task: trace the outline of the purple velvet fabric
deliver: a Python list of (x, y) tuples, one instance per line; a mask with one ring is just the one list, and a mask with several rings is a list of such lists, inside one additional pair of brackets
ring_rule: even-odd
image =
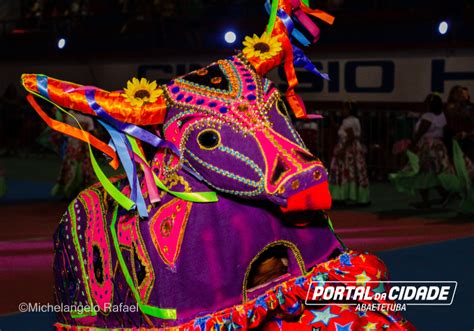
[[(275, 241), (286, 240), (295, 244), (301, 253), (307, 270), (319, 263), (326, 261), (340, 252), (342, 247), (328, 226), (326, 218), (315, 215), (302, 217), (312, 220), (308, 227), (295, 227), (283, 217), (277, 209), (250, 201), (230, 199), (226, 196), (219, 196), (219, 204), (193, 204), (181, 249), (180, 255), (174, 268), (165, 264), (157, 252), (153, 244), (148, 221), (139, 221), (141, 234), (152, 263), (155, 277), (148, 304), (157, 307), (173, 307), (177, 309), (177, 321), (167, 321), (151, 318), (155, 326), (178, 325), (200, 315), (242, 303), (242, 289), (245, 273), (252, 259), (268, 244)], [(85, 280), (81, 277), (79, 258), (74, 247), (70, 215), (66, 214), (55, 235), (56, 256), (55, 260), (56, 296), (58, 301), (67, 304), (86, 303), (87, 299), (82, 285)], [(97, 327), (147, 326), (140, 312), (106, 316), (100, 313), (92, 318), (75, 319), (65, 314), (59, 314), (59, 321), (66, 324), (93, 325)], [(117, 265), (117, 255), (111, 250), (111, 264), (114, 270), (113, 279), (113, 304), (117, 305), (121, 302), (131, 305), (135, 302), (127, 285), (123, 273)], [(77, 235), (80, 247), (87, 247), (86, 232), (88, 217), (85, 207), (78, 200), (73, 204), (75, 212)], [(298, 266), (290, 252), (289, 275), (296, 276), (300, 274)], [(121, 250), (130, 271), (132, 261), (131, 252)], [(105, 211), (106, 216), (105, 223), (110, 226), (112, 209)], [(168, 202), (172, 197), (168, 195), (163, 199), (163, 203)], [(112, 242), (109, 232), (108, 241)]]

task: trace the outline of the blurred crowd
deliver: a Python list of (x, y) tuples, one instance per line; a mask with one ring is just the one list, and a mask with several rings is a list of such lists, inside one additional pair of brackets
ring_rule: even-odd
[(461, 198), (461, 204), (466, 211), (474, 212), (474, 193), (470, 191), (474, 177), (474, 108), (471, 102), (468, 87), (457, 85), (451, 89), (446, 105), (444, 104), (441, 96), (435, 93), (429, 94), (425, 100), (426, 109), (416, 124), (412, 140), (408, 146), (408, 165), (398, 173), (392, 174), (390, 178), (400, 192), (410, 192), (417, 191), (421, 198), (421, 202), (413, 204), (416, 208), (427, 209), (431, 207), (430, 192), (437, 191), (440, 197), (439, 204), (445, 206), (455, 196)]
[(297, 126), (310, 150), (321, 158), (329, 168), (330, 187), (333, 198), (336, 202), (364, 205), (370, 203), (369, 180), (390, 180), (400, 192), (420, 195), (422, 201), (411, 204), (417, 208), (426, 209), (431, 207), (430, 192), (436, 190), (440, 198), (434, 201), (443, 207), (455, 197), (460, 199), (464, 210), (474, 212), (474, 194), (471, 189), (474, 177), (474, 107), (467, 87), (456, 85), (451, 90), (445, 103), (439, 94), (431, 93), (425, 99), (423, 112), (417, 113), (376, 111), (372, 112), (361, 111), (357, 102), (350, 100), (342, 103), (340, 111), (328, 113), (325, 119), (319, 123), (299, 122)]

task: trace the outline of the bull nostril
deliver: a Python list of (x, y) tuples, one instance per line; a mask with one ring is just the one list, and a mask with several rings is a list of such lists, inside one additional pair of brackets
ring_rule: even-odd
[(299, 188), (300, 184), (301, 183), (297, 180), (295, 180), (291, 183), (291, 187), (293, 190), (297, 190)]
[(277, 162), (272, 175), (270, 182), (275, 185), (289, 169), (286, 164), (282, 161), (280, 157), (277, 157)]
[(313, 174), (314, 179), (317, 180), (321, 179), (322, 175), (320, 171), (318, 170), (316, 170)]

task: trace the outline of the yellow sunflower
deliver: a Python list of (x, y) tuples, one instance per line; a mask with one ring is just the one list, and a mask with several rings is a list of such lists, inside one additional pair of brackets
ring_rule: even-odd
[(246, 36), (242, 44), (246, 47), (243, 50), (244, 55), (248, 58), (256, 57), (263, 60), (269, 59), (275, 56), (282, 50), (282, 46), (276, 37), (272, 37), (265, 33), (264, 33), (259, 37), (255, 33), (253, 37)]
[(136, 78), (131, 79), (133, 80), (127, 82), (127, 88), (123, 89), (125, 93), (121, 94), (129, 101), (132, 106), (136, 106), (140, 107), (147, 103), (151, 103), (156, 102), (163, 92), (162, 89), (157, 87), (156, 81), (150, 82), (146, 79), (142, 77), (140, 81)]

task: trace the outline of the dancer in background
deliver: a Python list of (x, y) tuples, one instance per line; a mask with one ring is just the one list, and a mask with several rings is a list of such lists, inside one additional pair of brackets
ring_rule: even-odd
[(469, 90), (465, 87), (457, 85), (450, 90), (447, 106), (445, 112), (447, 120), (447, 124), (445, 130), (445, 142), (448, 149), (448, 153), (455, 170), (456, 178), (446, 183), (445, 186), (451, 191), (453, 196), (458, 196), (461, 200), (458, 210), (462, 213), (474, 213), (474, 190), (473, 186), (474, 174), (474, 110), (470, 100)]
[(474, 161), (474, 108), (470, 101), (470, 96), (467, 88), (456, 84), (450, 91), (447, 105), (445, 113), (447, 119), (446, 136), (446, 143), (451, 156), (452, 154), (452, 140), (453, 138), (457, 139), (462, 150), (467, 157), (472, 161)]
[(450, 181), (454, 174), (454, 169), (451, 164), (446, 147), (443, 141), (444, 130), (447, 122), (445, 114), (443, 112), (443, 103), (441, 97), (436, 94), (430, 94), (425, 98), (426, 112), (422, 114), (415, 127), (414, 137), (409, 149), (408, 155), (409, 161), (406, 167), (401, 171), (394, 174), (390, 174), (389, 178), (396, 187), (398, 191), (410, 193), (418, 192), (421, 197), (421, 202), (413, 204), (416, 208), (425, 209), (430, 208), (429, 193), (430, 189), (437, 189), (443, 199), (443, 203), (447, 202), (448, 192), (442, 188), (443, 184)]
[(343, 110), (342, 112), (343, 120), (338, 130), (338, 135), (339, 141), (334, 149), (333, 155), (330, 166), (330, 178), (329, 176), (331, 194), (334, 201), (340, 201), (348, 203), (365, 204), (370, 203), (369, 190), (369, 183), (365, 158), (366, 154), (366, 147), (360, 142), (361, 132), (360, 120), (356, 117), (358, 110), (357, 102), (349, 101), (343, 103)]

